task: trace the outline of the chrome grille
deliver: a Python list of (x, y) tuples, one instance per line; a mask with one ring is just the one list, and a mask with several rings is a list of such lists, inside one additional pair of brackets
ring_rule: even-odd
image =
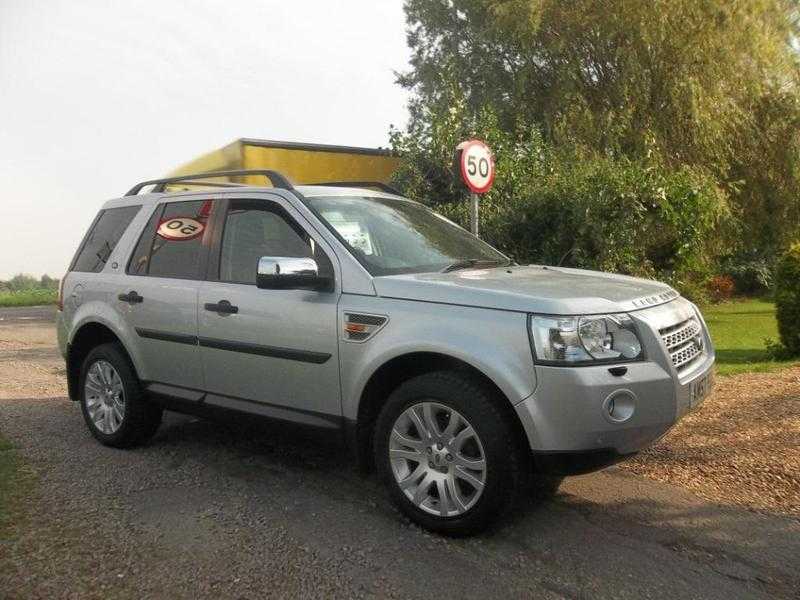
[(693, 317), (687, 320), (666, 328), (662, 328), (659, 332), (670, 356), (674, 367), (679, 371), (683, 370), (704, 354), (704, 342), (702, 334), (702, 327), (696, 318)]

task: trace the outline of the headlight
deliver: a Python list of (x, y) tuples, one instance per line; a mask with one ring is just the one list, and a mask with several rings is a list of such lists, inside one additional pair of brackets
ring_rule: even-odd
[(529, 321), (536, 360), (542, 364), (588, 364), (600, 362), (627, 362), (643, 359), (643, 353), (633, 320), (626, 314), (611, 314), (607, 315), (577, 316), (551, 316), (531, 315)]

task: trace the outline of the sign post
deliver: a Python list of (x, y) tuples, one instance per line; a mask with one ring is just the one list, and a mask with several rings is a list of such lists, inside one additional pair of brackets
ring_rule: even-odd
[(471, 232), (477, 237), (479, 237), (479, 195), (473, 192), (471, 195)]
[(463, 181), (470, 191), (470, 203), (471, 231), (476, 237), (479, 233), (479, 195), (488, 192), (492, 186), (495, 174), (495, 165), (493, 156), (488, 146), (482, 141), (473, 139), (460, 143), (456, 149), (456, 159)]

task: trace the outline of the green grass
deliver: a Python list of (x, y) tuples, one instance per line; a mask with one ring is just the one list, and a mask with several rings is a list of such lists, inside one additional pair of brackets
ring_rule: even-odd
[(11, 444), (0, 434), (0, 543), (20, 518), (23, 501), (31, 488), (31, 478), (23, 472), (21, 462), (17, 453)]
[(704, 308), (703, 313), (709, 327), (717, 355), (717, 365), (720, 376), (746, 372), (762, 372), (776, 370), (796, 363), (796, 361), (771, 361), (766, 350), (765, 339), (770, 338), (774, 341), (778, 341), (777, 323), (775, 317), (775, 307), (773, 303), (754, 299), (733, 301)]
[(45, 289), (32, 289), (28, 290), (23, 290), (12, 292), (0, 292), (0, 307), (29, 306), (34, 306), (50, 304), (55, 304), (57, 300), (57, 290)]

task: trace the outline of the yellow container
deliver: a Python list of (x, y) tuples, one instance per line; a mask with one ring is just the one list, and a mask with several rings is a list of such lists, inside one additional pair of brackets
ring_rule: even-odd
[[(388, 183), (400, 160), (388, 150), (316, 144), (310, 144), (242, 138), (222, 148), (203, 155), (171, 172), (167, 176), (175, 176), (206, 172), (239, 169), (271, 169), (280, 172), (295, 184), (316, 184), (330, 182), (373, 182)], [(263, 176), (250, 176), (243, 178), (236, 178), (238, 182), (261, 186), (270, 185)]]

